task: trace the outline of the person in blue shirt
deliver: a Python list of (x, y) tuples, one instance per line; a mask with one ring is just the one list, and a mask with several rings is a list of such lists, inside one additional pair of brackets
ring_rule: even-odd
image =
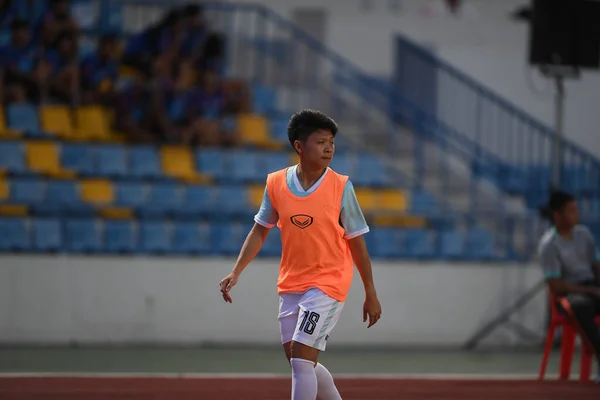
[(42, 56), (40, 47), (32, 40), (30, 27), (28, 22), (24, 20), (16, 19), (11, 24), (11, 38), (10, 43), (0, 48), (0, 68), (3, 74), (2, 82), (6, 89), (7, 96), (10, 101), (24, 101), (27, 99), (34, 101), (39, 101), (44, 95), (47, 81), (48, 71), (47, 65), (44, 61)]
[(119, 77), (119, 68), (116, 50), (116, 35), (108, 34), (102, 36), (99, 41), (97, 52), (89, 55), (82, 60), (80, 67), (82, 98), (85, 103), (98, 103), (108, 105), (114, 100), (114, 93), (115, 86)]

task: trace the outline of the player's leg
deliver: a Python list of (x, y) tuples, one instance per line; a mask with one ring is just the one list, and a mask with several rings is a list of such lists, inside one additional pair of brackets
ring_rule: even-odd
[(319, 400), (336, 400), (341, 399), (331, 375), (327, 369), (317, 362), (319, 353), (325, 350), (327, 340), (338, 320), (343, 307), (343, 303), (336, 301), (317, 289), (311, 289), (305, 293), (299, 303), (300, 311), (290, 350), (290, 362), (292, 366), (293, 377), (292, 382), (292, 400), (314, 400), (318, 391)]
[(591, 296), (578, 293), (572, 293), (566, 296), (571, 308), (571, 309), (581, 329), (585, 334), (594, 350), (600, 372), (600, 332), (595, 322), (595, 318), (598, 313), (600, 313), (600, 302)]

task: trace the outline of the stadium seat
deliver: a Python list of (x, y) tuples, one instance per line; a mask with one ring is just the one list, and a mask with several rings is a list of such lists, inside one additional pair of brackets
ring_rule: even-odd
[(379, 209), (379, 197), (377, 192), (372, 189), (366, 188), (356, 188), (355, 193), (360, 206), (364, 213), (369, 213)]
[(0, 203), (5, 202), (8, 200), (9, 196), (9, 188), (7, 180), (4, 177), (0, 176)]
[(281, 240), (281, 231), (275, 227), (270, 229), (268, 234), (258, 255), (268, 257), (280, 257), (282, 249)]
[(114, 178), (122, 178), (128, 175), (128, 171), (127, 152), (125, 146), (115, 145), (101, 145), (94, 149), (96, 165), (96, 171), (98, 175)]
[(216, 254), (233, 256), (238, 254), (245, 239), (250, 231), (252, 225), (236, 223), (225, 224), (221, 224), (213, 225), (212, 234), (212, 246)]
[(35, 251), (42, 252), (57, 252), (61, 250), (63, 246), (63, 238), (61, 221), (59, 219), (39, 218), (33, 220), (33, 241), (32, 246)]
[(150, 188), (147, 201), (139, 211), (140, 215), (145, 218), (161, 218), (173, 216), (175, 212), (181, 208), (182, 202), (182, 188), (178, 185), (174, 183), (155, 183)]
[(90, 179), (79, 182), (81, 199), (83, 202), (97, 206), (103, 206), (112, 204), (114, 201), (114, 196), (112, 184), (110, 181), (101, 179)]
[(210, 176), (218, 180), (225, 179), (231, 176), (231, 173), (225, 151), (218, 149), (202, 148), (196, 152), (196, 163), (200, 172)]
[(168, 253), (171, 249), (171, 244), (169, 231), (166, 223), (162, 222), (149, 221), (147, 222), (142, 222), (139, 227), (139, 238), (138, 247), (140, 252), (150, 254), (161, 254)]
[(117, 140), (111, 129), (111, 117), (109, 111), (97, 106), (83, 106), (75, 110), (76, 130), (77, 137), (93, 140), (104, 141), (113, 141)]
[(68, 140), (84, 139), (86, 138), (78, 138), (75, 134), (72, 115), (69, 107), (61, 105), (46, 105), (40, 107), (41, 123), (42, 129), (47, 132)]
[(438, 210), (435, 198), (426, 192), (421, 192), (417, 191), (412, 193), (410, 201), (410, 213), (418, 215), (428, 215), (435, 214)]
[(40, 122), (36, 107), (31, 104), (11, 104), (6, 107), (6, 115), (8, 127), (15, 130), (24, 132), (26, 135), (34, 137), (42, 137), (46, 135), (41, 131)]
[(407, 199), (404, 191), (398, 190), (388, 189), (384, 189), (379, 192), (379, 206), (382, 210), (394, 212), (405, 212), (407, 209)]
[(354, 175), (355, 168), (354, 167), (354, 162), (349, 155), (345, 154), (335, 154), (330, 165), (330, 167), (337, 173), (345, 175), (349, 175), (351, 180)]
[(81, 176), (90, 176), (95, 174), (95, 163), (93, 147), (81, 144), (61, 143), (61, 154), (60, 156), (62, 164), (66, 169), (74, 171)]
[(166, 146), (161, 149), (161, 161), (163, 174), (176, 180), (177, 179), (189, 183), (206, 183), (209, 181), (207, 177), (197, 172), (194, 163), (194, 159), (191, 151), (188, 147), (180, 146)]
[(378, 187), (389, 186), (390, 182), (388, 178), (387, 169), (386, 165), (379, 159), (371, 155), (361, 155), (357, 156), (358, 166), (354, 169), (354, 173), (351, 177), (353, 183), (358, 186), (374, 186)]
[(27, 167), (33, 172), (56, 178), (73, 178), (76, 174), (74, 171), (63, 169), (61, 163), (58, 148), (56, 143), (49, 141), (30, 141), (25, 143)]
[(427, 230), (420, 229), (406, 230), (406, 247), (409, 257), (412, 257), (420, 259), (426, 259), (434, 257), (435, 254), (431, 232)]
[(269, 127), (270, 135), (273, 139), (285, 144), (289, 143), (287, 131), (288, 124), (289, 122), (289, 118), (281, 116), (279, 117), (274, 117), (269, 120)]
[(217, 196), (218, 191), (217, 187), (207, 186), (202, 186), (190, 185), (185, 190), (182, 207), (177, 210), (177, 215), (184, 218), (192, 218), (207, 217), (211, 215), (219, 215), (219, 208)]
[(209, 254), (211, 251), (211, 230), (209, 225), (205, 223), (201, 224), (193, 222), (181, 222), (174, 225), (172, 249), (176, 254), (188, 254), (192, 255), (205, 254)]
[(91, 219), (70, 219), (66, 221), (65, 228), (65, 246), (68, 251), (76, 253), (96, 253), (102, 251), (102, 247), (100, 231), (95, 220)]
[(259, 162), (261, 155), (256, 152), (239, 150), (241, 151), (235, 151), (229, 152), (228, 156), (230, 159), (230, 165), (233, 166), (231, 179), (235, 182), (240, 183), (252, 183), (265, 180), (266, 176), (262, 172), (260, 168)]
[(481, 227), (476, 227), (469, 230), (467, 234), (467, 255), (469, 258), (481, 260), (491, 260), (496, 258), (495, 244), (492, 236), (489, 231)]
[(0, 217), (0, 251), (6, 252), (15, 251), (21, 252), (22, 251), (26, 251), (30, 249), (30, 239), (26, 224), (26, 220), (22, 218), (10, 218)]
[(447, 259), (454, 260), (463, 258), (464, 254), (464, 241), (463, 236), (460, 231), (452, 230), (446, 230), (440, 233), (440, 257), (443, 259)]
[(262, 85), (256, 84), (252, 86), (252, 109), (256, 114), (265, 115), (269, 114), (277, 109), (277, 92), (274, 88)]
[(255, 185), (247, 188), (247, 195), (250, 204), (252, 208), (258, 210), (258, 209), (262, 203), (262, 201), (265, 191), (265, 185)]
[(9, 139), (17, 139), (21, 137), (22, 136), (22, 132), (17, 130), (11, 129), (7, 127), (5, 115), (4, 110), (3, 108), (0, 108), (0, 139), (4, 140)]
[(43, 203), (45, 200), (45, 182), (37, 179), (11, 179), (10, 184), (10, 199), (11, 203), (17, 204), (34, 205)]
[(240, 218), (247, 217), (254, 214), (257, 210), (250, 208), (245, 187), (241, 186), (228, 186), (222, 185), (218, 187), (217, 202), (220, 213), (236, 218)]
[(243, 142), (247, 144), (269, 149), (282, 149), (283, 145), (279, 142), (273, 140), (269, 135), (268, 121), (263, 116), (252, 114), (239, 114), (237, 120), (237, 129), (241, 136)]
[(366, 237), (369, 248), (373, 248), (373, 257), (384, 258), (393, 258), (404, 257), (406, 254), (405, 237), (403, 230), (392, 228), (376, 228)]
[(46, 198), (43, 204), (39, 204), (34, 207), (36, 213), (44, 215), (60, 215), (83, 216), (91, 216), (94, 211), (94, 207), (82, 202), (79, 193), (79, 187), (72, 181), (48, 181), (46, 185)]
[(130, 207), (136, 209), (146, 204), (148, 196), (148, 187), (144, 184), (137, 182), (120, 182), (115, 184), (115, 205), (122, 207)]
[(21, 142), (6, 141), (8, 142), (0, 142), (0, 174), (6, 173), (15, 174), (23, 174), (27, 172), (27, 168), (25, 162), (24, 148)]
[(158, 179), (163, 177), (158, 153), (156, 149), (150, 146), (134, 146), (129, 149), (129, 170), (131, 175), (136, 178), (145, 179)]
[(134, 224), (130, 221), (106, 221), (104, 225), (104, 251), (110, 253), (131, 253), (135, 251), (137, 245), (136, 242), (136, 236), (134, 232)]
[(259, 161), (259, 165), (261, 172), (261, 181), (266, 181), (267, 174), (286, 168), (290, 166), (290, 161), (288, 153), (279, 153), (281, 152), (273, 153), (262, 153)]

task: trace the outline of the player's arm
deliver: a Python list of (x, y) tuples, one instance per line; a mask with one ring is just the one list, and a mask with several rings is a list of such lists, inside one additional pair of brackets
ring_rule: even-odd
[(369, 327), (376, 323), (381, 314), (381, 309), (374, 283), (371, 263), (366, 244), (363, 235), (369, 232), (369, 228), (367, 224), (355, 194), (353, 186), (350, 181), (347, 181), (342, 200), (340, 219), (341, 223), (345, 230), (345, 239), (348, 241), (353, 260), (358, 270), (362, 280), (365, 292), (365, 302), (363, 306), (363, 322), (369, 319)]
[(268, 194), (266, 187), (260, 209), (254, 218), (255, 223), (246, 238), (243, 244), (235, 264), (230, 274), (220, 282), (220, 287), (222, 295), (225, 301), (231, 303), (232, 299), (229, 292), (237, 282), (240, 276), (243, 271), (259, 252), (267, 236), (269, 231), (276, 223), (278, 219), (278, 215), (271, 203)]
[(592, 266), (596, 279), (596, 283), (600, 288), (600, 253), (597, 248), (595, 239), (591, 232), (586, 228), (588, 244), (587, 245), (587, 250), (590, 257), (594, 261)]

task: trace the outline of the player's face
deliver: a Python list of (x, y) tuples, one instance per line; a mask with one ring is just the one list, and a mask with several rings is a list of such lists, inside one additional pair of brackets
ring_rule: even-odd
[(316, 167), (321, 168), (325, 168), (329, 166), (333, 157), (335, 149), (333, 134), (327, 130), (318, 130), (308, 137), (303, 147), (303, 155), (305, 160)]
[(559, 214), (559, 220), (558, 222), (562, 225), (567, 228), (571, 228), (579, 223), (579, 217), (577, 203), (576, 201), (571, 201), (565, 205), (563, 209)]

